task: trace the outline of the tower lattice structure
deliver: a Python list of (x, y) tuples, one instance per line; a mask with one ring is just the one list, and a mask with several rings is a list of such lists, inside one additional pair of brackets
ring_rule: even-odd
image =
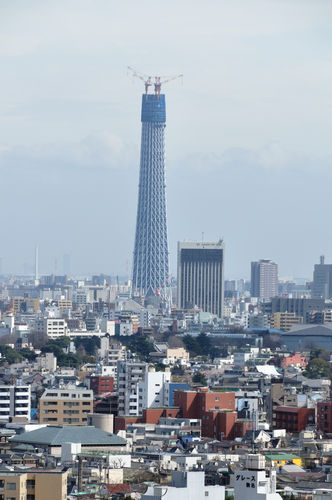
[(143, 94), (142, 99), (142, 110), (141, 114), (142, 128), (138, 202), (133, 266), (133, 290), (140, 295), (149, 296), (162, 294), (167, 285), (169, 271), (168, 252), (165, 173), (164, 142), (166, 119), (165, 94)]

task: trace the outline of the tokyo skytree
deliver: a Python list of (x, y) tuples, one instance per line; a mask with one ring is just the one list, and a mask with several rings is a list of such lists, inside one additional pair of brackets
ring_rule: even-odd
[[(160, 93), (162, 83), (160, 77), (156, 77), (153, 84), (150, 77), (145, 77), (132, 70), (134, 74), (143, 80), (145, 84), (145, 92), (142, 96), (141, 120), (142, 124), (139, 184), (137, 214), (133, 266), (133, 294), (148, 297), (162, 295), (168, 286), (169, 268), (169, 260), (167, 230), (166, 195), (164, 146), (165, 142), (164, 138), (166, 123), (166, 114), (165, 95)], [(150, 85), (154, 85), (154, 94), (148, 94)]]

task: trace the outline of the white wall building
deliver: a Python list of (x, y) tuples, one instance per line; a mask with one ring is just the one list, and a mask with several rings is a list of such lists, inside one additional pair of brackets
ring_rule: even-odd
[(52, 339), (55, 339), (62, 336), (66, 336), (68, 332), (68, 329), (67, 324), (65, 320), (60, 318), (45, 318), (44, 321), (44, 333), (49, 337)]
[(234, 495), (234, 500), (282, 500), (282, 498), (276, 491), (276, 471), (271, 470), (269, 476), (266, 475), (265, 466), (265, 457), (257, 454), (249, 454), (247, 460), (247, 470), (240, 470), (235, 472)]
[(114, 336), (115, 334), (115, 322), (114, 320), (110, 320), (107, 318), (102, 318), (100, 325), (100, 329), (103, 333), (108, 334), (111, 336)]
[(21, 385), (17, 384), (14, 386), (10, 386), (0, 385), (0, 420), (6, 420), (12, 417), (16, 417), (25, 418), (30, 421), (31, 405), (31, 387), (28, 385)]
[(148, 372), (144, 374), (144, 379), (140, 382), (138, 382), (138, 402), (139, 400), (138, 410), (139, 414), (142, 414), (143, 409), (148, 408), (155, 407), (168, 406), (169, 400), (168, 384), (171, 379), (171, 375), (170, 371), (160, 372), (155, 371), (154, 367), (149, 367)]
[(120, 416), (127, 415), (139, 415), (139, 402), (138, 383), (142, 381), (148, 370), (148, 364), (144, 362), (128, 361), (118, 361), (117, 366), (117, 375), (118, 397), (118, 412)]
[[(224, 500), (225, 496), (225, 490), (223, 486), (205, 486), (205, 475), (204, 471), (196, 470), (198, 471), (172, 471), (172, 482), (171, 486), (154, 485), (148, 487), (146, 493), (141, 496), (141, 500), (158, 500), (162, 498), (165, 500), (179, 500), (179, 498), (190, 498), (190, 500), (200, 500), (207, 498), (210, 500)], [(242, 497), (241, 500), (242, 500), (247, 497)]]
[(45, 370), (51, 372), (52, 372), (56, 371), (57, 365), (57, 357), (52, 353), (44, 353), (46, 354), (37, 357), (36, 360), (36, 366), (41, 370)]

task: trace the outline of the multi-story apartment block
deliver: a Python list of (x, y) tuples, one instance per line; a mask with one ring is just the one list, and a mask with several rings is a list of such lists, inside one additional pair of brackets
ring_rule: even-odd
[(57, 357), (52, 353), (44, 353), (46, 354), (37, 357), (36, 360), (36, 364), (38, 368), (42, 371), (43, 370), (50, 372), (54, 372), (56, 370), (57, 366)]
[(139, 415), (139, 403), (138, 382), (141, 382), (148, 370), (148, 364), (144, 362), (128, 361), (118, 361), (117, 366), (118, 388), (118, 415)]
[(45, 318), (44, 321), (44, 333), (49, 337), (52, 339), (67, 335), (68, 331), (67, 325), (65, 320), (60, 318)]
[(331, 433), (332, 431), (332, 402), (330, 401), (322, 401), (317, 403), (317, 429), (326, 433)]
[(43, 424), (62, 425), (87, 425), (87, 417), (88, 413), (93, 413), (93, 390), (75, 389), (48, 389), (42, 395), (39, 402), (39, 422)]
[(114, 388), (114, 378), (110, 376), (91, 375), (89, 379), (89, 385), (95, 396), (100, 396), (109, 393), (113, 392)]
[(291, 329), (293, 325), (301, 323), (303, 323), (303, 317), (299, 316), (296, 315), (296, 313), (286, 312), (277, 312), (272, 315), (270, 319), (270, 327), (274, 329), (280, 330), (287, 331)]
[(36, 298), (13, 297), (11, 300), (11, 306), (15, 315), (22, 313), (37, 313), (40, 309), (40, 300)]
[(7, 386), (3, 385), (0, 386), (0, 420), (8, 420), (11, 418), (20, 418), (30, 420), (31, 406), (31, 387), (28, 385), (18, 385)]
[(6, 470), (0, 472), (0, 500), (15, 500), (66, 500), (67, 496), (67, 478), (68, 472), (61, 470), (38, 470), (34, 469), (33, 471)]
[(278, 268), (277, 264), (268, 260), (263, 259), (257, 262), (251, 262), (251, 297), (257, 297), (264, 301), (267, 301), (274, 297), (278, 295)]
[(327, 299), (332, 297), (332, 264), (325, 264), (325, 260), (324, 256), (320, 256), (320, 264), (315, 264), (314, 268), (312, 288), (312, 298), (320, 298)]

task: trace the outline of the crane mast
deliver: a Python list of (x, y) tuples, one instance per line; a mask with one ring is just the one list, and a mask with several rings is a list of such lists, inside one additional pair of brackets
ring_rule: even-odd
[(141, 73), (129, 66), (126, 68), (131, 72), (132, 76), (138, 78), (142, 81), (144, 82), (145, 89), (145, 93), (148, 94), (149, 90), (149, 87), (154, 86), (154, 93), (159, 97), (161, 93), (161, 86), (164, 84), (179, 78), (183, 79), (183, 74), (175, 75), (176, 76), (164, 77), (166, 79), (162, 81), (162, 77), (160, 76), (155, 76), (154, 78), (154, 82), (152, 82), (152, 76), (144, 75), (146, 74)]

